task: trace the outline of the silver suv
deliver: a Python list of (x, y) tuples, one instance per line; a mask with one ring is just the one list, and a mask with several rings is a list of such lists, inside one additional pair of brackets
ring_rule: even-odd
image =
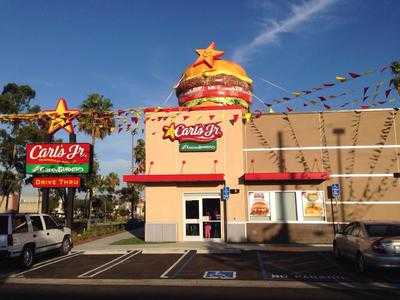
[(44, 214), (29, 214), (6, 213), (0, 215), (0, 257), (7, 257), (11, 258), (15, 257), (20, 258), (22, 264), (26, 269), (32, 266), (35, 256), (53, 250), (59, 250), (62, 255), (66, 254), (72, 249), (71, 230), (57, 223), (52, 216)]

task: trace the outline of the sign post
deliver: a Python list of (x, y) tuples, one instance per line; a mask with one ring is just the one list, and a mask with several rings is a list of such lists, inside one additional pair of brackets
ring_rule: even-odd
[(333, 233), (334, 237), (336, 234), (336, 230), (334, 214), (333, 201), (334, 200), (338, 200), (336, 199), (340, 198), (341, 192), (341, 188), (339, 184), (333, 184), (329, 186), (328, 187), (328, 196), (331, 202), (331, 209), (332, 221)]

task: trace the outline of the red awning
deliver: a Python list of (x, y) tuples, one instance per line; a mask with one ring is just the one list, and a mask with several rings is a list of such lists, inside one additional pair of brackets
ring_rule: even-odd
[(123, 175), (123, 181), (129, 183), (139, 183), (143, 184), (160, 183), (183, 183), (188, 182), (186, 183), (205, 182), (224, 182), (224, 174), (218, 174), (173, 174), (151, 175)]
[(329, 173), (325, 172), (276, 172), (272, 173), (244, 173), (244, 181), (323, 181), (329, 179)]

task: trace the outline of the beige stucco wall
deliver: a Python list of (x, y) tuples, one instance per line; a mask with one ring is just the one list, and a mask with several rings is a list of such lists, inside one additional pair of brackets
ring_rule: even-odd
[[(145, 132), (146, 148), (146, 174), (198, 174), (221, 173), (225, 174), (225, 184), (231, 188), (239, 189), (241, 193), (232, 195), (227, 204), (227, 210), (228, 220), (245, 221), (246, 217), (245, 197), (244, 186), (238, 182), (239, 177), (243, 175), (244, 155), (242, 151), (244, 140), (244, 128), (241, 109), (224, 110), (179, 111), (167, 112), (146, 112), (146, 128)], [(152, 186), (147, 186), (145, 190), (146, 206), (146, 223), (161, 224), (178, 223), (177, 240), (183, 240), (183, 197), (185, 193), (218, 193), (224, 185), (218, 184), (209, 184), (205, 185), (195, 184), (187, 185)], [(203, 123), (218, 122), (223, 132), (223, 136), (217, 139), (217, 150), (213, 152), (204, 152), (180, 153), (178, 140), (173, 142), (168, 139), (163, 139), (163, 127), (168, 126), (173, 122), (188, 125)], [(221, 202), (221, 215), (223, 215), (223, 206)], [(238, 121), (232, 122), (235, 115)]]

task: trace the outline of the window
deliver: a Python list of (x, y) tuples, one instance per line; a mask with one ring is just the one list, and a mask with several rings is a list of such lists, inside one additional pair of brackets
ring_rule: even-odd
[(351, 235), (354, 229), (354, 225), (356, 224), (352, 223), (348, 225), (348, 227), (347, 225), (343, 231), (344, 234), (347, 235)]
[(400, 236), (400, 225), (392, 224), (372, 224), (370, 225), (365, 225), (366, 230), (369, 236), (372, 237), (391, 237)]
[(307, 222), (320, 222), (326, 220), (325, 213), (324, 191), (252, 191), (248, 193), (248, 221), (265, 222), (292, 222), (296, 223)]
[(8, 234), (8, 216), (0, 216), (0, 234), (5, 235), (3, 234)]
[(26, 218), (24, 215), (17, 215), (13, 217), (13, 233), (24, 233), (28, 232), (28, 228)]
[(57, 229), (58, 227), (57, 223), (55, 223), (55, 222), (51, 217), (47, 216), (43, 216), (45, 223), (47, 231), (48, 230), (53, 229)]
[(275, 220), (278, 221), (297, 221), (297, 215), (296, 196), (294, 192), (276, 192), (275, 195)]
[(362, 231), (360, 226), (357, 222), (354, 226), (354, 228), (351, 234), (356, 237), (361, 237), (362, 235)]
[(39, 231), (43, 230), (43, 226), (40, 216), (30, 216), (32, 227), (34, 232), (35, 231)]

